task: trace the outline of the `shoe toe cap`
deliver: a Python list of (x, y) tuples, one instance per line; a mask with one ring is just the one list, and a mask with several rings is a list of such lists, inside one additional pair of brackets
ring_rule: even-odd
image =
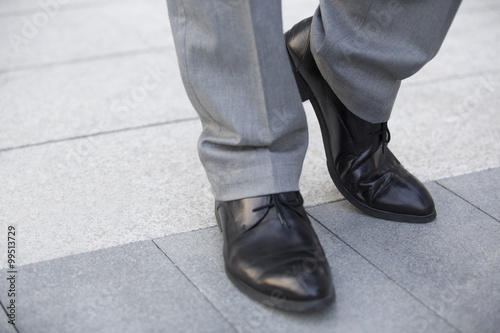
[(321, 299), (327, 298), (333, 291), (332, 279), (328, 264), (311, 262), (304, 260), (291, 262), (290, 260), (284, 261), (282, 265), (276, 265), (270, 269), (267, 264), (262, 267), (268, 267), (265, 271), (258, 269), (246, 269), (238, 272), (241, 281), (245, 282), (254, 289), (264, 294), (271, 295), (273, 298), (297, 301), (303, 301)]
[(419, 216), (428, 216), (435, 213), (435, 206), (432, 197), (423, 184), (414, 177), (410, 175), (412, 177), (396, 177), (391, 183), (374, 201), (374, 208), (399, 214)]

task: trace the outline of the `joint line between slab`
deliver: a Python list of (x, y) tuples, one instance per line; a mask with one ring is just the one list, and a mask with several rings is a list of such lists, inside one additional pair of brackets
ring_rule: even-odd
[(435, 183), (451, 193), (469, 204), (480, 211), (493, 219), (498, 222), (500, 222), (498, 219), (482, 209), (474, 204), (455, 192), (445, 186), (438, 181), (435, 181)]
[(55, 143), (70, 141), (87, 138), (124, 132), (156, 127), (197, 120), (200, 118), (194, 117), (192, 118), (180, 119), (176, 120), (168, 121), (157, 123), (149, 124), (138, 126), (105, 131), (89, 134), (72, 137), (50, 140), (42, 142), (23, 145), (20, 146), (10, 147), (0, 149), (0, 153), (8, 151), (40, 146)]
[(0, 75), (9, 73), (29, 70), (49, 68), (53, 67), (83, 63), (107, 59), (125, 57), (143, 54), (161, 52), (166, 51), (168, 47), (166, 44), (165, 46), (153, 47), (137, 50), (117, 52), (100, 55), (97, 55), (83, 58), (67, 60), (37, 64), (0, 69)]
[(316, 205), (305, 206), (306, 209), (315, 208), (323, 205), (335, 203), (341, 202), (347, 200), (344, 198), (340, 198), (342, 199), (339, 199), (331, 201), (320, 203), (314, 204)]
[[(8, 315), (7, 311), (4, 305), (3, 304), (3, 303), (0, 299), (0, 306), (5, 314), (6, 315), (6, 319), (10, 318), (8, 316)], [(17, 327), (17, 326), (9, 324), (7, 319), (7, 325), (11, 325), (14, 329), (16, 332), (20, 333), (20, 332)]]
[[(58, 12), (64, 11), (68, 11), (82, 9), (92, 8), (96, 8), (108, 6), (114, 3), (114, 1), (109, 2), (90, 2), (71, 4), (72, 3), (65, 4), (59, 7)], [(32, 7), (30, 8), (13, 10), (9, 11), (5, 11), (4, 13), (0, 13), (0, 19), (16, 17), (17, 16), (22, 16), (39, 13), (44, 10), (40, 7)]]
[(213, 308), (217, 313), (219, 313), (222, 318), (233, 328), (235, 332), (239, 332), (238, 331), (234, 325), (225, 317), (223, 313), (220, 312), (217, 308), (206, 296), (198, 287), (175, 263), (159, 245), (152, 239), (153, 244), (161, 251), (164, 255), (175, 267), (196, 289), (199, 293)]
[(481, 77), (490, 75), (494, 75), (500, 73), (500, 68), (489, 69), (480, 71), (461, 74), (429, 79), (425, 79), (421, 81), (405, 83), (405, 87), (418, 87), (423, 85), (439, 83), (450, 81), (467, 79), (477, 77)]
[(432, 309), (408, 290), (396, 281), (391, 277), (384, 271), (359, 252), (349, 244), (328, 228), (321, 222), (319, 220), (309, 213), (307, 213), (310, 217), (331, 234), (338, 239), (352, 250), (358, 255), (389, 279), (393, 283), (400, 288), (432, 313), (436, 315), (437, 317), (441, 319), (447, 324), (458, 332), (463, 333), (459, 329), (452, 324), (445, 318), (441, 316)]
[(460, 16), (464, 16), (482, 14), (486, 12), (496, 11), (500, 10), (500, 7), (496, 4), (489, 4), (484, 7), (474, 8), (466, 10), (465, 8), (463, 9), (459, 8), (459, 10), (457, 13), (457, 18), (460, 14)]

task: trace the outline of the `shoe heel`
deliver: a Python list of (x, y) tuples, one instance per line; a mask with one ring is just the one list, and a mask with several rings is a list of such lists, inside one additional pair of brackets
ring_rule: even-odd
[(219, 213), (218, 215), (217, 203), (215, 203), (215, 215), (217, 223), (218, 227), (219, 225), (219, 229), (222, 233), (222, 230), (220, 218)]
[(298, 71), (299, 70), (293, 70), (293, 71), (295, 78), (296, 83), (301, 97), (302, 102), (304, 102), (312, 98), (314, 96), (313, 95), (307, 84)]

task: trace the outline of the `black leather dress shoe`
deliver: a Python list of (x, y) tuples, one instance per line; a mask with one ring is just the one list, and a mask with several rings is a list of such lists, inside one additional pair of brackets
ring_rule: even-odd
[(299, 192), (288, 192), (230, 201), (216, 201), (216, 217), (224, 238), (224, 246), (223, 253), (226, 272), (231, 281), (246, 295), (267, 306), (292, 311), (305, 311), (323, 308), (334, 301), (334, 292), (330, 269), (322, 248), (303, 207), (303, 201)]
[(421, 182), (403, 167), (386, 145), (391, 138), (386, 123), (372, 124), (351, 113), (341, 102), (321, 75), (310, 50), (310, 30), (312, 17), (300, 22), (285, 34), (287, 49), (301, 96), (304, 101), (309, 99), (316, 113), (320, 126), (325, 148), (329, 173), (336, 186), (346, 199), (363, 212), (379, 218), (405, 222), (429, 222), (435, 219), (436, 213), (432, 197)]

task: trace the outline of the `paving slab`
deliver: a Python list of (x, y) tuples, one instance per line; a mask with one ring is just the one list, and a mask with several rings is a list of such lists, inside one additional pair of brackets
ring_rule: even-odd
[[(4, 309), (0, 309), (1, 313), (0, 314), (0, 331), (4, 333), (17, 333), (16, 329), (12, 325), (8, 323), (8, 319), (3, 310)], [(3, 303), (2, 306), (3, 308)]]
[(500, 73), (433, 83), (423, 86), (402, 86), (391, 117), (388, 123), (392, 138), (389, 146), (401, 162), (422, 181), (434, 180), (500, 166), (500, 114), (497, 107), (500, 103)]
[[(93, 252), (42, 263), (18, 267), (17, 289), (21, 290), (16, 299), (17, 306), (16, 320), (19, 331), (24, 332), (175, 332), (183, 331), (198, 332), (228, 332), (234, 330), (228, 323), (189, 281), (151, 241), (146, 241), (100, 251)], [(5, 290), (5, 279), (1, 279), (2, 290)], [(6, 296), (2, 291), (0, 297), (3, 302)]]
[(470, 0), (464, 0), (461, 4), (460, 10), (459, 14), (475, 13), (473, 12), (488, 11), (498, 9), (500, 4), (495, 0), (476, 0), (478, 1)]
[[(8, 13), (18, 11), (36, 10), (41, 7), (35, 0), (4, 0), (0, 5), (0, 13)], [(492, 7), (497, 7), (498, 3), (496, 0), (463, 0), (461, 7), (462, 12), (479, 11), (484, 11), (491, 10)], [(290, 4), (286, 3), (283, 7), (284, 13), (284, 18), (290, 12), (294, 13), (303, 11), (306, 8), (316, 9), (317, 3), (307, 0), (297, 0)], [(138, 1), (136, 0), (73, 0), (68, 4), (79, 4), (98, 5), (103, 3), (131, 1)], [(141, 2), (152, 1), (158, 1), (156, 0), (140, 0)], [(297, 10), (293, 9), (297, 8)]]
[(327, 258), (331, 264), (337, 295), (334, 305), (320, 312), (307, 314), (287, 313), (263, 306), (249, 299), (238, 291), (225, 276), (222, 257), (222, 239), (220, 231), (216, 227), (174, 235), (154, 240), (221, 313), (241, 332), (409, 332), (456, 332), (455, 330), (387, 277), (321, 226), (314, 225), (325, 249)]
[[(177, 67), (168, 63), (168, 56), (156, 55), (132, 57), (115, 62), (113, 67), (108, 60), (101, 60), (88, 70), (84, 64), (53, 70), (38, 70), (34, 76), (29, 78), (17, 73), (0, 75), (0, 81), (5, 88), (0, 93), (3, 118), (8, 120), (0, 124), (0, 147), (6, 148), (111, 130), (196, 116), (184, 93)], [(424, 86), (403, 86), (397, 100), (393, 114), (389, 123), (393, 139), (390, 146), (406, 166), (424, 181), (442, 178), (500, 166), (500, 114), (495, 110), (500, 100), (500, 73), (435, 83)], [(167, 77), (158, 86), (139, 99), (133, 99), (144, 78), (150, 78), (150, 73), (157, 70)], [(491, 154), (483, 154), (490, 149)], [(312, 116), (310, 123), (316, 121)]]
[(163, 51), (137, 54), (124, 57), (107, 58), (90, 62), (70, 64), (60, 66), (0, 74), (0, 118), (4, 121), (0, 122), (0, 149), (9, 148), (84, 135), (169, 121), (197, 117), (185, 93), (177, 64), (174, 48), (168, 48)]
[[(206, 177), (197, 156), (196, 146), (201, 127), (198, 120), (165, 125), (0, 152), (0, 178), (5, 180), (1, 189), (2, 225), (15, 224), (20, 226), (25, 254), (21, 259), (25, 264), (214, 225), (213, 214), (213, 201)], [(499, 130), (498, 114), (494, 111), (500, 97), (494, 95), (488, 96), (475, 107), (465, 108), (466, 112), (458, 113), (444, 104), (454, 105), (472, 87), (481, 82), (459, 81), (453, 96), (447, 95), (447, 89), (441, 82), (425, 89), (408, 88), (402, 95), (408, 108), (417, 108), (417, 112), (405, 112), (403, 103), (400, 112), (396, 112), (390, 123), (393, 139), (390, 146), (405, 166), (422, 179), (435, 179), (500, 165), (499, 155), (481, 153), (485, 151), (500, 151)], [(330, 180), (327, 173), (320, 134), (312, 109), (306, 104), (311, 139), (300, 184), (308, 206), (339, 200), (341, 196)], [(439, 87), (443, 89), (439, 102), (443, 104), (442, 110), (437, 110), (434, 105)], [(434, 114), (440, 112), (444, 120), (430, 122)], [(196, 210), (187, 204), (197, 202)], [(415, 99), (414, 95), (420, 95), (419, 104)]]
[[(0, 65), (0, 72), (40, 66), (62, 62), (68, 62), (119, 53), (124, 53), (151, 48), (173, 47), (173, 39), (170, 32), (166, 2), (161, 0), (135, 1), (113, 1), (79, 0), (61, 4), (46, 21), (42, 20), (46, 11), (35, 1), (5, 1), (0, 4), (0, 39), (7, 47), (0, 49), (0, 55), (4, 61)], [(318, 4), (305, 0), (300, 0), (284, 7), (283, 16), (285, 30), (305, 17), (304, 14), (312, 15)]]
[[(1, 152), (0, 157), (0, 177), (4, 182), (1, 188), (2, 225), (9, 223), (20, 224), (26, 244), (22, 247), (27, 254), (21, 259), (29, 263), (175, 233), (213, 225), (212, 198), (206, 178), (197, 156), (196, 144), (201, 128), (199, 120), (67, 141)], [(389, 146), (407, 168), (423, 180), (436, 179), (500, 166), (500, 142), (499, 113), (494, 111), (500, 100), (497, 90), (476, 100), (469, 99), (477, 88), (484, 88), (480, 78), (470, 79), (450, 82), (437, 82), (427, 87), (409, 87), (401, 92), (394, 115), (389, 124), (393, 138)], [(327, 173), (319, 130), (312, 109), (306, 104), (311, 133), (310, 147), (305, 161), (301, 185), (307, 206), (339, 200), (341, 196), (330, 181)], [(89, 120), (90, 133), (94, 133), (98, 119)], [(500, 79), (497, 74), (483, 78), (493, 83)], [(191, 209), (185, 202), (198, 202), (197, 209)], [(39, 131), (49, 133), (51, 128), (47, 127)]]
[[(171, 47), (164, 50), (149, 49), (144, 53), (38, 69), (0, 74), (0, 118), (8, 120), (0, 123), (0, 149), (10, 148), (137, 126), (136, 132), (130, 131), (48, 144), (22, 149), (0, 152), (0, 177), (5, 185), (0, 188), (1, 224), (19, 224), (23, 230), (24, 264), (204, 227), (213, 225), (212, 198), (205, 176), (197, 157), (196, 140), (201, 130), (198, 121), (147, 128), (139, 128), (150, 123), (180, 120), (194, 116), (181, 85), (176, 66), (167, 60), (174, 55)], [(494, 111), (499, 102), (499, 74), (450, 80), (422, 86), (403, 87), (390, 123), (393, 139), (390, 146), (405, 166), (423, 180), (436, 179), (500, 166), (500, 154), (483, 154), (484, 150), (498, 153), (500, 144), (499, 113)], [(340, 200), (341, 196), (328, 178), (319, 129), (310, 105), (306, 103), (310, 132), (310, 144), (300, 185), (308, 206)], [(125, 111), (111, 107), (130, 96), (157, 64), (166, 65), (169, 79), (152, 91), (137, 106)], [(304, 0), (284, 7), (284, 25), (289, 27), (315, 6), (312, 2)], [(94, 8), (81, 8), (87, 16), (93, 10), (94, 20), (107, 19), (112, 11), (117, 19), (128, 19), (111, 8), (119, 2), (110, 3)], [(142, 7), (138, 19), (160, 3), (152, 0)], [(67, 30), (66, 42), (80, 44), (81, 38)], [(134, 11), (139, 2), (128, 1), (123, 10)], [(150, 20), (168, 24), (164, 19), (154, 16)], [(194, 211), (186, 202), (200, 202)], [(147, 34), (156, 28), (145, 27), (140, 34)], [(121, 31), (112, 41), (122, 41)], [(100, 43), (91, 43), (93, 48), (102, 49)], [(63, 25), (73, 24), (69, 18)]]
[[(0, 178), (2, 182), (0, 189), (0, 225), (5, 231), (8, 225), (17, 225), (20, 235), (21, 263), (26, 264), (161, 236), (215, 225), (213, 213), (213, 197), (204, 171), (197, 154), (197, 139), (201, 131), (201, 123), (197, 120), (183, 122), (67, 141), (1, 152), (0, 157)], [(308, 206), (342, 198), (331, 182), (326, 171), (325, 160), (318, 155), (323, 153), (319, 133), (315, 133), (315, 143), (318, 147), (309, 151), (304, 166), (302, 185), (304, 196)], [(6, 252), (0, 252), (1, 265), (5, 265)], [(313, 131), (320, 131), (313, 126)]]
[[(407, 80), (407, 84), (426, 84), (433, 81), (440, 80), (445, 80), (449, 78), (480, 74), (484, 74), (493, 71), (499, 72), (500, 68), (497, 56), (500, 51), (500, 10), (500, 6), (491, 7), (487, 4), (478, 3), (476, 6), (463, 6), (459, 11), (436, 57), (427, 64), (415, 75)], [(477, 10), (482, 7), (484, 10)], [(474, 1), (468, 1), (469, 4)]]
[(291, 28), (297, 23), (305, 18), (313, 15), (319, 5), (319, 1), (301, 0), (296, 0), (294, 1), (282, 1), (282, 7), (283, 29), (284, 31), (288, 31)]
[(161, 0), (145, 1), (110, 2), (102, 6), (81, 7), (76, 10), (60, 10), (49, 16), (40, 8), (38, 12), (31, 14), (0, 18), (0, 42), (7, 47), (0, 48), (0, 56), (2, 60), (0, 67), (0, 72), (23, 69), (61, 62), (72, 62), (90, 58), (113, 54), (117, 54), (162, 47), (173, 45), (167, 14), (166, 2)]
[(492, 169), (451, 178), (439, 180), (438, 183), (445, 187), (496, 219), (500, 222), (500, 167)]
[[(213, 198), (204, 172), (197, 155), (197, 138), (202, 129), (198, 120), (188, 122), (93, 137), (4, 152), (0, 156), (0, 178), (2, 182), (0, 189), (0, 222), (3, 229), (8, 224), (17, 225), (19, 233), (19, 248), (23, 251), (19, 259), (23, 265), (30, 263), (132, 242), (213, 225), (212, 215), (207, 216), (207, 211), (213, 211)], [(4, 258), (6, 253), (1, 253), (0, 257)]]
[[(164, 1), (156, 0), (144, 2), (127, 1), (123, 2), (110, 1), (97, 5), (92, 1), (93, 6), (58, 12), (44, 25), (38, 28), (38, 33), (33, 33), (33, 37), (23, 33), (23, 29), (26, 25), (26, 20), (34, 22), (33, 15), (21, 15), (0, 19), (0, 26), (5, 25), (3, 40), (12, 47), (4, 48), (5, 57), (10, 60), (3, 65), (4, 70), (77, 59), (118, 52), (129, 52), (135, 49), (144, 49), (147, 45), (158, 47), (173, 45)], [(463, 6), (437, 59), (423, 69), (413, 80), (417, 81), (433, 79), (443, 76), (451, 76), (494, 69), (498, 69), (495, 56), (498, 52), (498, 32), (498, 18), (500, 7), (494, 7), (487, 1)], [(296, 22), (314, 13), (317, 3), (302, 0), (283, 5), (284, 29), (288, 29)], [(49, 47), (55, 45), (65, 44), (69, 47)], [(100, 26), (104, 27), (100, 33), (94, 30)], [(68, 29), (76, 29), (71, 33), (63, 33)], [(482, 33), (485, 29), (491, 32), (487, 34)], [(44, 13), (40, 7), (38, 12)], [(465, 12), (469, 15), (459, 15)]]
[(461, 332), (497, 332), (500, 325), (500, 281), (497, 277), (500, 273), (500, 252), (498, 245), (500, 238), (500, 226), (498, 222), (434, 182), (427, 185), (437, 204), (438, 217), (435, 222), (424, 224), (397, 223), (369, 217), (362, 214), (346, 201), (309, 208), (309, 213), (332, 232), (381, 270), (397, 283)]
[[(151, 50), (125, 56), (113, 56), (101, 58), (88, 62), (67, 63), (62, 65), (38, 68), (19, 72), (7, 72), (0, 76), (0, 110), (3, 121), (0, 125), (0, 149), (9, 148), (64, 138), (71, 137), (165, 121), (190, 118), (196, 115), (185, 93), (178, 68), (174, 47), (171, 43), (170, 31), (166, 31), (164, 40), (168, 40), (169, 47)], [(291, 6), (286, 6), (285, 15), (290, 26), (296, 21), (293, 14), (300, 12), (296, 7), (307, 2), (302, 1)], [(84, 9), (97, 11), (95, 20), (107, 19), (99, 11), (111, 12), (110, 6), (124, 6), (116, 1), (105, 3), (105, 8), (96, 8)], [(58, 39), (58, 43), (75, 45), (84, 41), (69, 35), (67, 40)], [(156, 24), (163, 25), (168, 24), (168, 17), (162, 0), (162, 10), (156, 8), (155, 13), (165, 11), (163, 19), (156, 20)], [(108, 32), (97, 34), (87, 33), (94, 38), (117, 38), (121, 36), (109, 36)], [(101, 23), (90, 21), (83, 25), (84, 29), (92, 29)], [(158, 1), (149, 1), (143, 10), (153, 10), (152, 5), (160, 6)], [(66, 56), (73, 59), (72, 48), (58, 48), (60, 52), (71, 52)], [(146, 22), (138, 25), (138, 29), (144, 26), (155, 22), (153, 17)], [(33, 50), (21, 50), (20, 53), (26, 52), (28, 56), (33, 56)], [(133, 12), (135, 7), (129, 7), (134, 1), (130, 1), (126, 10)], [(63, 15), (77, 15), (78, 11), (74, 10)], [(104, 48), (97, 46), (95, 52), (102, 52)], [(130, 36), (121, 41), (130, 44)], [(127, 22), (131, 19), (125, 16), (120, 18)], [(22, 7), (33, 2), (16, 4)], [(53, 62), (58, 57), (47, 56)], [(16, 52), (16, 59), (20, 56)], [(32, 46), (39, 50), (37, 45)]]
[[(48, 10), (56, 8), (54, 2), (48, 1), (24, 0), (5, 0), (0, 3), (0, 17), (9, 16), (15, 16), (24, 15), (29, 13), (33, 14), (43, 8), (41, 4), (52, 4)], [(74, 0), (68, 1), (60, 0), (56, 0), (59, 5), (59, 9), (65, 10), (68, 9), (72, 9), (76, 6), (80, 6), (84, 5), (91, 6), (95, 6), (101, 4), (105, 4), (108, 2), (115, 1), (117, 0)], [(151, 1), (149, 0), (141, 0), (144, 1)], [(126, 1), (128, 0), (121, 0)]]

